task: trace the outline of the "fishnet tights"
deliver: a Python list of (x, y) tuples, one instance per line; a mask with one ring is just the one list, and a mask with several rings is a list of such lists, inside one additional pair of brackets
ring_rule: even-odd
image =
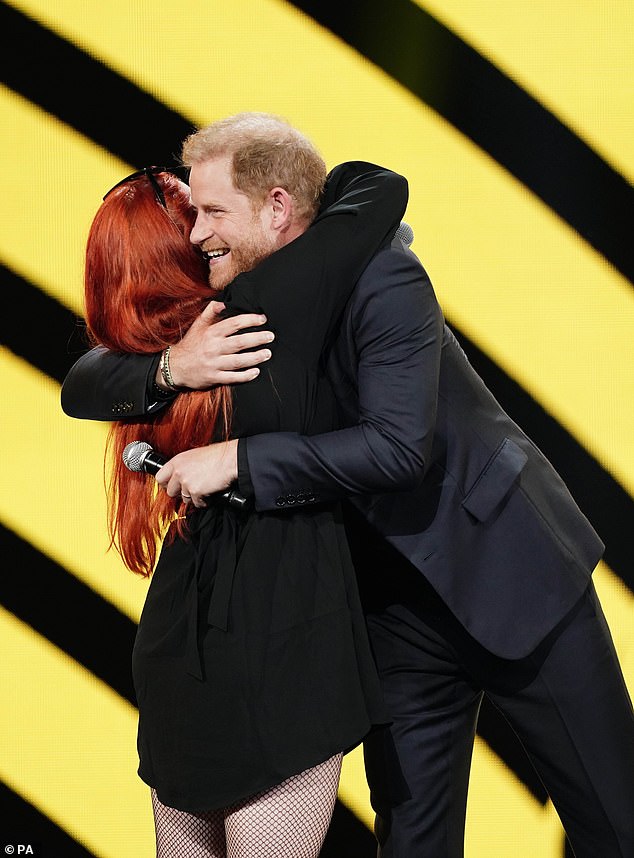
[(252, 796), (227, 808), (201, 813), (191, 813), (174, 809), (161, 803), (152, 789), (152, 800), (157, 840), (157, 858), (314, 858), (318, 856), (330, 823), (336, 798), (343, 754), (338, 754), (319, 765), (290, 778), (269, 790)]

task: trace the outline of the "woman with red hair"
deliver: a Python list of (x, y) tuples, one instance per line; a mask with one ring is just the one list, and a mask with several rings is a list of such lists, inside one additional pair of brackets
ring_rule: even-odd
[[(335, 169), (328, 178), (327, 205), (311, 228), (252, 269), (233, 278), (221, 297), (231, 313), (262, 312), (275, 321), (276, 350), (269, 368), (250, 384), (179, 393), (170, 408), (145, 421), (121, 421), (112, 426), (109, 442), (113, 470), (109, 488), (109, 517), (112, 539), (130, 570), (152, 578), (135, 643), (133, 670), (139, 709), (139, 775), (152, 789), (159, 858), (251, 858), (256, 855), (311, 858), (319, 853), (334, 806), (342, 756), (386, 718), (337, 504), (314, 504), (274, 514), (234, 508), (212, 495), (204, 508), (194, 508), (161, 492), (146, 474), (130, 472), (122, 463), (122, 452), (130, 441), (144, 440), (166, 457), (219, 440), (276, 428), (306, 433), (336, 428), (332, 396), (321, 371), (322, 353), (359, 275), (377, 249), (390, 239), (405, 209), (408, 188), (403, 177), (365, 163), (351, 163)], [(205, 261), (189, 240), (194, 219), (187, 186), (167, 172), (148, 169), (126, 179), (107, 194), (90, 230), (86, 259), (86, 314), (91, 341), (119, 352), (156, 353), (177, 342), (215, 294), (208, 286)], [(284, 300), (286, 282), (292, 282), (292, 300)], [(303, 329), (312, 335), (297, 339)]]
[[(107, 194), (92, 223), (87, 242), (85, 272), (85, 304), (89, 340), (117, 352), (154, 354), (177, 342), (210, 301), (219, 296), (209, 288), (203, 256), (188, 240), (195, 218), (187, 188), (174, 174), (141, 172), (140, 176), (117, 186)], [(170, 408), (162, 410), (153, 420), (116, 422), (111, 427), (108, 443), (112, 468), (109, 489), (109, 521), (111, 537), (129, 570), (148, 577), (154, 569), (160, 539), (176, 514), (175, 531), (184, 535), (186, 506), (175, 509), (173, 500), (157, 489), (144, 473), (132, 472), (124, 465), (122, 455), (127, 444), (143, 440), (169, 458), (179, 452), (209, 443), (212, 438), (228, 438), (232, 398), (229, 387), (219, 386), (207, 391), (192, 391), (177, 397)]]

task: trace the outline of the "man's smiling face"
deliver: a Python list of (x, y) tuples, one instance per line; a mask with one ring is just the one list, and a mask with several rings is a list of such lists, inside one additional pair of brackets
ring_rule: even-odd
[(222, 157), (193, 165), (190, 172), (191, 199), (196, 211), (196, 221), (190, 237), (192, 242), (201, 248), (209, 261), (209, 284), (216, 290), (224, 289), (239, 273), (250, 270), (262, 260), (271, 254), (278, 246), (274, 232), (267, 228), (266, 207), (255, 208), (250, 197), (235, 188), (231, 173), (231, 157)]

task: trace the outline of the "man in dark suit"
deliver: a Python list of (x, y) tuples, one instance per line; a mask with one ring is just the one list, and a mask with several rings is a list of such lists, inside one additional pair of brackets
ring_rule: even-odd
[[(590, 578), (604, 547), (550, 463), (498, 404), (470, 364), (442, 316), (429, 279), (413, 253), (397, 238), (370, 263), (353, 293), (330, 353), (327, 371), (341, 407), (343, 430), (309, 438), (287, 433), (262, 435), (216, 446), (215, 491), (235, 483), (259, 510), (280, 510), (348, 497), (348, 528), (375, 654), (393, 724), (366, 743), (366, 761), (381, 856), (451, 858), (462, 856), (469, 770), (479, 707), (484, 693), (502, 712), (520, 738), (557, 809), (577, 858), (625, 858), (634, 854), (634, 715), (614, 647)], [(71, 416), (107, 420), (154, 413), (176, 394), (162, 391), (159, 357), (121, 356), (97, 348), (78, 360), (61, 390), (63, 408)], [(172, 382), (191, 389), (240, 378), (225, 376), (267, 359), (266, 334), (250, 333), (248, 342), (231, 336), (242, 325), (262, 320), (237, 318), (209, 326), (208, 318), (199, 320), (171, 353)], [(235, 353), (246, 346), (258, 349), (255, 360)]]

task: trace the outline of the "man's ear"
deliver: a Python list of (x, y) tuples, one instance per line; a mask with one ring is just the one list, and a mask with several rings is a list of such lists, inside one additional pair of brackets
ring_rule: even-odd
[(290, 194), (284, 189), (280, 187), (275, 187), (269, 192), (267, 200), (271, 219), (271, 225), (273, 229), (280, 230), (286, 230), (291, 224), (293, 219), (294, 209), (294, 201)]

